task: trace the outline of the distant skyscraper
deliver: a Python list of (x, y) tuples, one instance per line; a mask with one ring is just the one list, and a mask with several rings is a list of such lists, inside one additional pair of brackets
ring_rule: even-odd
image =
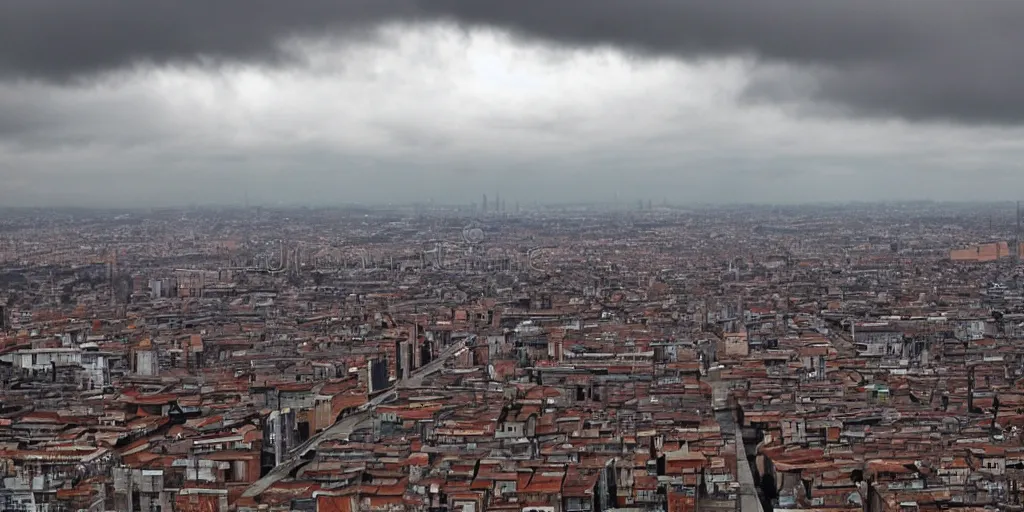
[(1020, 261), (1022, 256), (1021, 253), (1021, 242), (1020, 238), (1021, 232), (1021, 206), (1020, 201), (1017, 201), (1016, 206), (1016, 230), (1014, 240), (1014, 246), (1013, 253), (1016, 257), (1017, 261)]
[(487, 194), (483, 194), (482, 199), (482, 210), (485, 214), (488, 210), (488, 199), (486, 195)]

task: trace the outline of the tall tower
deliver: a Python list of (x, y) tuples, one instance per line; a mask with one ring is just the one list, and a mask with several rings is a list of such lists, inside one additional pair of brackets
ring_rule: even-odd
[(116, 304), (117, 300), (117, 291), (115, 285), (115, 279), (117, 276), (117, 250), (115, 247), (110, 254), (108, 264), (108, 282), (110, 291), (111, 305)]
[(488, 199), (486, 194), (483, 194), (482, 201), (482, 210), (485, 214), (488, 210)]
[(1020, 201), (1017, 201), (1016, 206), (1016, 228), (1014, 240), (1014, 245), (1013, 254), (1015, 254), (1017, 262), (1020, 262), (1021, 258), (1020, 250), (1021, 218), (1021, 206)]

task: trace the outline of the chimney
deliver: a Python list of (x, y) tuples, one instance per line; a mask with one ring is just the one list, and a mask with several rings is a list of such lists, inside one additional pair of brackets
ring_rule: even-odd
[(967, 403), (968, 415), (974, 411), (974, 398), (975, 374), (975, 368), (977, 368), (973, 365), (968, 368), (968, 390)]

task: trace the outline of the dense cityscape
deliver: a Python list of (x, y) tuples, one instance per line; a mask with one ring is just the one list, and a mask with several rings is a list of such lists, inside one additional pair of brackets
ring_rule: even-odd
[(1016, 205), (938, 203), (685, 207), (654, 200), (617, 205), (522, 205), (484, 197), (479, 205), (319, 208), (228, 207), (155, 210), (6, 210), (0, 218), (0, 510), (40, 512), (95, 511), (521, 512), (692, 511), (979, 511), (1024, 509), (1024, 298), (1020, 212)]
[(1024, 512), (1024, 71), (1024, 0), (532, 0), (1, 0), (0, 5), (0, 512)]

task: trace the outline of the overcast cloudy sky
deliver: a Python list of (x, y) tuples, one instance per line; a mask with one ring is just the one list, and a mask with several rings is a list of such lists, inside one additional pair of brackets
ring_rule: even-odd
[(191, 203), (241, 204), (247, 192), (251, 204), (335, 204), (343, 202), (469, 202), (500, 189), (509, 201), (648, 199), (659, 201), (787, 202), (911, 199), (1015, 199), (1024, 197), (1024, 72), (1019, 59), (1024, 44), (1024, 2), (1017, 0), (294, 0), (4, 0), (0, 5), (0, 205), (179, 205)]

